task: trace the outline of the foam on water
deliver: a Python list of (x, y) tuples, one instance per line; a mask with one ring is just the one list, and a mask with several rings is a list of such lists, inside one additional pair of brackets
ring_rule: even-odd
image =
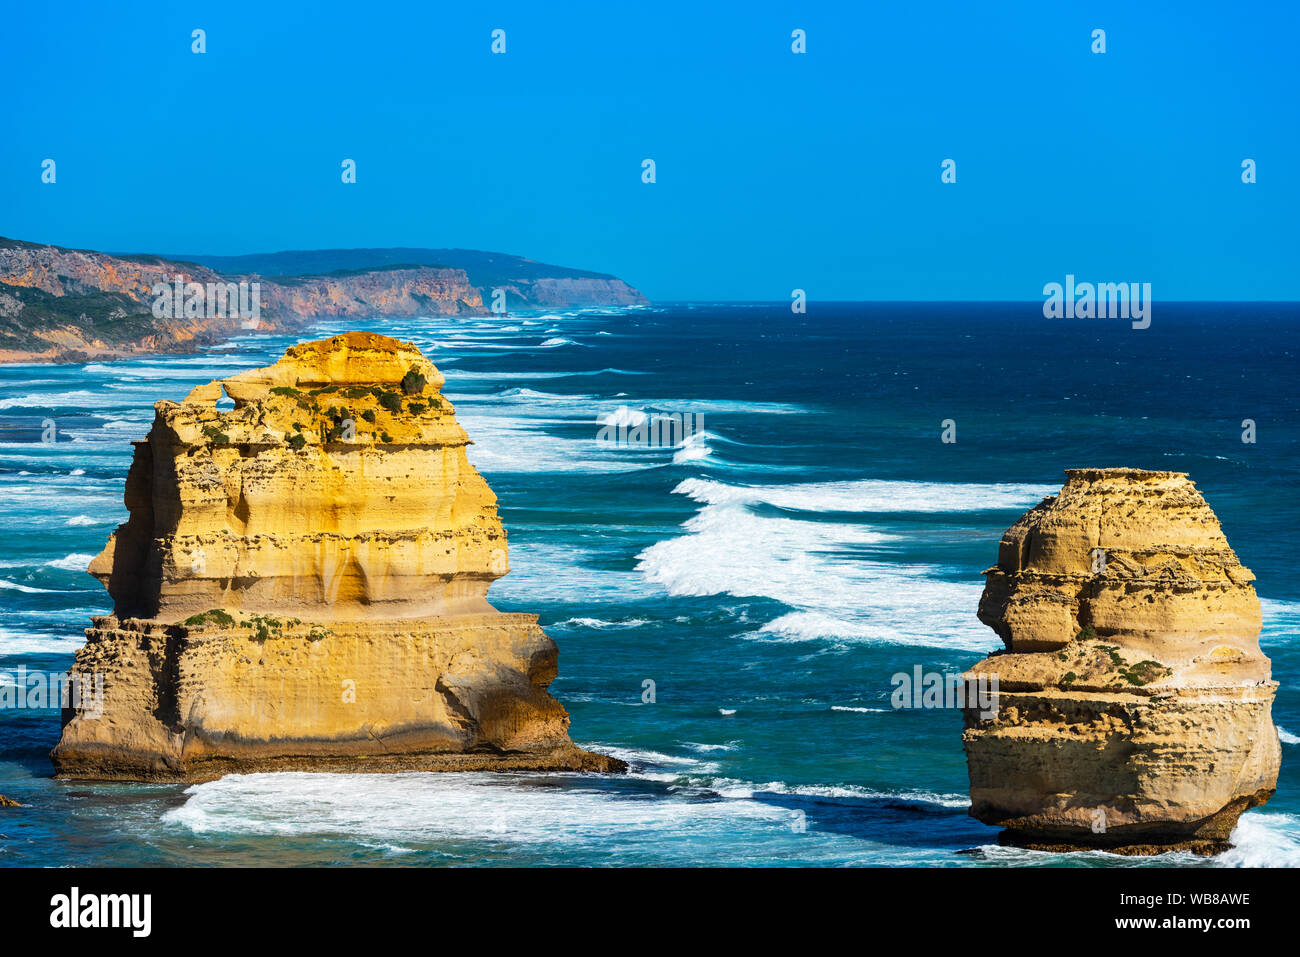
[(1014, 866), (1057, 866), (1075, 864), (1083, 857), (1098, 865), (1131, 868), (1188, 866), (1217, 867), (1300, 867), (1300, 817), (1294, 814), (1252, 810), (1242, 815), (1230, 837), (1233, 847), (1208, 859), (1182, 850), (1149, 856), (1131, 857), (1100, 851), (1065, 853), (1037, 851), (987, 844), (978, 849), (980, 857), (990, 862)]
[(405, 847), (420, 844), (499, 842), (505, 844), (574, 844), (718, 837), (721, 829), (764, 823), (783, 827), (789, 815), (783, 810), (748, 801), (697, 801), (662, 794), (658, 800), (645, 800), (639, 789), (584, 786), (579, 778), (562, 788), (532, 783), (526, 774), (506, 777), (483, 774), (330, 774), (284, 773), (229, 776), (188, 789), (186, 803), (164, 814), (162, 823), (198, 834), (309, 835), (395, 843)]
[(554, 627), (580, 627), (601, 630), (636, 628), (650, 623), (649, 619), (634, 618), (618, 621), (611, 621), (587, 617), (575, 617), (556, 622)]
[(953, 616), (953, 608), (975, 608), (983, 583), (945, 580), (943, 568), (883, 560), (878, 547), (898, 539), (867, 524), (819, 520), (813, 513), (797, 518), (761, 513), (753, 506), (773, 505), (793, 513), (937, 510), (934, 499), (950, 503), (954, 510), (1020, 509), (1039, 500), (1038, 486), (936, 486), (930, 483), (880, 482), (875, 481), (756, 487), (730, 485), (713, 480), (687, 479), (674, 490), (706, 505), (682, 526), (686, 534), (657, 543), (639, 553), (637, 570), (675, 596), (723, 595), (772, 598), (795, 609), (749, 634), (764, 639), (861, 641), (988, 651), (997, 645), (996, 636), (971, 616)]
[(0, 656), (50, 654), (72, 654), (86, 642), (83, 634), (73, 633), (66, 635), (45, 635), (6, 628), (0, 628)]
[(42, 588), (21, 584), (4, 579), (0, 579), (0, 589), (16, 591), (31, 594), (56, 594), (63, 590)]
[(631, 409), (626, 406), (620, 406), (612, 412), (598, 415), (598, 421), (604, 425), (616, 427), (637, 427), (647, 422), (648, 417), (644, 411)]
[(712, 783), (712, 789), (723, 796), (731, 798), (752, 798), (757, 794), (780, 794), (814, 798), (846, 800), (883, 800), (909, 804), (932, 805), (939, 808), (966, 809), (971, 805), (967, 795), (952, 793), (940, 793), (921, 790), (906, 790), (890, 792), (859, 786), (837, 785), (793, 785), (778, 781), (756, 784), (747, 782), (718, 779)]
[[(639, 426), (650, 418), (646, 412), (624, 406), (602, 410), (598, 399), (588, 394), (561, 394), (516, 387), (485, 396), (480, 394), (450, 394), (460, 421), (474, 442), (467, 452), (472, 463), (486, 473), (529, 472), (624, 472), (703, 462), (715, 454), (707, 440), (723, 441), (716, 433), (697, 432), (684, 437), (675, 446), (645, 447), (601, 439), (598, 434), (603, 426)], [(588, 437), (576, 438), (551, 431), (551, 426), (581, 423), (589, 430)], [(706, 408), (711, 403), (693, 403)]]
[(1230, 838), (1234, 845), (1232, 849), (1214, 858), (1214, 863), (1221, 866), (1242, 867), (1300, 867), (1300, 816), (1287, 813), (1271, 813), (1266, 810), (1254, 810), (1243, 814)]
[(707, 505), (768, 505), (797, 511), (865, 513), (939, 512), (1026, 509), (1059, 490), (1051, 486), (1015, 484), (963, 484), (878, 480), (866, 480), (762, 486), (740, 486), (707, 479), (687, 479), (674, 490)]
[(1300, 637), (1300, 602), (1277, 600), (1260, 597), (1262, 620), (1260, 643), (1265, 650), (1281, 645), (1294, 644)]
[(889, 713), (890, 709), (861, 707), (853, 706), (832, 705), (830, 710), (841, 712), (864, 713)]
[(672, 459), (673, 465), (684, 465), (694, 463), (702, 464), (711, 458), (714, 454), (714, 450), (708, 443), (710, 438), (718, 438), (715, 433), (697, 432), (686, 437), (677, 447)]
[(0, 399), (0, 409), (26, 408), (35, 409), (74, 408), (98, 408), (109, 404), (104, 393), (81, 390), (62, 392), (38, 393), (4, 399)]
[(154, 381), (159, 380), (186, 381), (208, 381), (229, 376), (245, 370), (250, 364), (243, 357), (233, 356), (218, 361), (205, 357), (200, 361), (186, 362), (179, 360), (156, 364), (121, 364), (112, 369), (101, 364), (90, 364), (84, 371), (91, 375), (101, 375), (120, 383), (127, 383), (131, 388), (139, 380)]
[(507, 473), (608, 473), (629, 472), (653, 466), (657, 463), (639, 461), (629, 456), (618, 457), (614, 452), (603, 453), (593, 434), (591, 439), (572, 439), (537, 431), (535, 418), (479, 415), (470, 410), (457, 416), (475, 444), (466, 449), (470, 463), (487, 475)]
[[(614, 777), (530, 774), (329, 774), (301, 773), (232, 775), (187, 789), (185, 803), (162, 814), (162, 826), (208, 840), (316, 837), (411, 850), (420, 847), (455, 854), (460, 847), (511, 847), (608, 855), (612, 864), (634, 850), (641, 855), (627, 860), (699, 861), (693, 848), (704, 841), (714, 862), (753, 863), (756, 848), (777, 860), (901, 860), (908, 851), (815, 825), (793, 829), (794, 807), (893, 808), (896, 813), (961, 818), (968, 801), (963, 795), (914, 790), (892, 792), (847, 785), (795, 785), (780, 781), (758, 783), (715, 776), (710, 762), (653, 751), (597, 747), (632, 764), (630, 774)], [(693, 752), (717, 753), (734, 750), (735, 744), (687, 744)]]
[(634, 571), (617, 571), (595, 567), (595, 555), (589, 547), (552, 540), (516, 539), (510, 545), (511, 573), (491, 584), (488, 601), (506, 600), (520, 603), (522, 607), (534, 608), (541, 602), (576, 606), (574, 610), (588, 611), (601, 602), (625, 602), (660, 598), (663, 592)]

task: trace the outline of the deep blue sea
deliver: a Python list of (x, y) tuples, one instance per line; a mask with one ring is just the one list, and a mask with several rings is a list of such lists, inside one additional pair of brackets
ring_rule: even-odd
[[(0, 682), (18, 668), (66, 670), (90, 617), (110, 611), (108, 595), (83, 569), (126, 513), (121, 498), (133, 440), (145, 437), (156, 399), (180, 399), (196, 384), (274, 361), (291, 343), (360, 327), (415, 341), (437, 365), (473, 445), (470, 456), (499, 495), (513, 571), (489, 592), (500, 610), (536, 612), (561, 651), (554, 692), (571, 713), (573, 740), (631, 762), (628, 776), (240, 774), (193, 787), (53, 781), (47, 755), (59, 736), (58, 711), (0, 710), (0, 791), (25, 807), (0, 811), (0, 865), (314, 865), (319, 864), (1107, 866), (1300, 865), (1300, 389), (1300, 309), (1293, 305), (1156, 304), (1150, 329), (1134, 331), (1126, 320), (1044, 320), (1040, 304), (811, 304), (805, 316), (782, 304), (683, 304), (635, 309), (321, 324), (297, 337), (251, 335), (201, 353), (87, 365), (0, 365)], [(984, 569), (995, 563), (1000, 533), (1080, 465), (1186, 470), (1218, 514), (1231, 544), (1256, 577), (1264, 615), (1263, 645), (1281, 685), (1274, 713), (1284, 745), (1277, 795), (1241, 819), (1234, 850), (1209, 861), (1178, 853), (1136, 860), (1099, 853), (1059, 855), (997, 847), (995, 831), (969, 818), (959, 711), (891, 709), (892, 675), (913, 670), (959, 672), (1000, 643), (975, 617)], [(601, 415), (634, 420), (638, 414), (701, 414), (704, 430), (675, 448), (617, 448), (595, 441)], [(58, 442), (40, 442), (43, 420), (55, 422)], [(1255, 420), (1256, 443), (1242, 443), (1243, 419)], [(954, 420), (957, 442), (940, 441), (946, 419)]]

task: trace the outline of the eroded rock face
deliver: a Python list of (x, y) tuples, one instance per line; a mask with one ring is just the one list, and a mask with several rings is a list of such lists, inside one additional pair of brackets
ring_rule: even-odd
[[(616, 770), (620, 763), (572, 746), (565, 709), (545, 690), (556, 675), (556, 648), (530, 615), (497, 613), (485, 599), (489, 584), (508, 571), (506, 540), (492, 492), (464, 455), (468, 439), (439, 389), (444, 379), (413, 345), (365, 332), (294, 346), (274, 365), (198, 387), (181, 403), (159, 401), (150, 437), (137, 445), (124, 496), (131, 515), (89, 567), (115, 598), (114, 616), (96, 619), (72, 671), (88, 681), (103, 676), (103, 712), (69, 711), (53, 760), (60, 775), (133, 779), (204, 778), (238, 770), (313, 768), (346, 770), (560, 768)], [(223, 393), (235, 401), (230, 412), (216, 406)]]
[(1004, 842), (1048, 849), (1103, 847), (1126, 853), (1153, 853), (1178, 847), (1208, 854), (1224, 849), (1241, 811), (1265, 802), (1275, 788), (1281, 749), (1270, 713), (1277, 684), (1257, 641), (1262, 618), (1251, 572), (1240, 564), (1204, 499), (1184, 473), (1115, 469), (1071, 469), (1061, 492), (1022, 516), (1002, 537), (997, 565), (989, 569), (978, 615), (1007, 645), (967, 673), (998, 678), (999, 708), (991, 721), (968, 708), (964, 738), (971, 780), (972, 816), (1006, 828)]

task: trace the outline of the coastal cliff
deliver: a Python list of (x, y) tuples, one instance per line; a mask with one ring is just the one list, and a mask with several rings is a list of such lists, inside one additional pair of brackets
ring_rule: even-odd
[(185, 257), (221, 272), (234, 275), (259, 275), (273, 280), (280, 276), (336, 274), (342, 271), (363, 271), (414, 265), (462, 268), (485, 302), (490, 301), (495, 290), (505, 292), (507, 309), (643, 305), (649, 302), (639, 291), (612, 275), (574, 269), (505, 254), (462, 249), (399, 247), (294, 251), (236, 256), (199, 256)]
[[(85, 361), (159, 352), (188, 352), (238, 334), (293, 331), (318, 318), (379, 318), (427, 315), (486, 315), (493, 290), (504, 290), (507, 309), (520, 308), (642, 304), (641, 293), (614, 277), (541, 264), (521, 258), (466, 250), (340, 250), (243, 257), (202, 257), (210, 264), (145, 255), (126, 256), (0, 239), (0, 362), (39, 361)], [(204, 308), (155, 315), (156, 285), (209, 287), (257, 284), (259, 309), (255, 321), (204, 302)], [(304, 267), (302, 273), (283, 272), (288, 265)], [(464, 267), (438, 262), (438, 258), (464, 262)]]
[(384, 269), (354, 273), (267, 280), (261, 277), (238, 276), (238, 280), (259, 282), (263, 307), (267, 313), (299, 327), (314, 317), (327, 316), (338, 318), (405, 317), (423, 315), (482, 315), (487, 313), (479, 290), (470, 285), (462, 270), (430, 267)]
[[(114, 615), (95, 619), (72, 670), (89, 685), (100, 675), (102, 707), (65, 711), (63, 734), (51, 757), (60, 776), (156, 780), (198, 780), (236, 771), (292, 769), (367, 770), (621, 769), (621, 762), (577, 749), (568, 738), (568, 715), (546, 689), (557, 673), (557, 649), (530, 614), (499, 614), (485, 598), (490, 583), (508, 572), (506, 538), (490, 488), (464, 455), (469, 440), (440, 389), (444, 377), (413, 345), (365, 332), (294, 346), (276, 364), (197, 387), (181, 402), (159, 401), (152, 431), (137, 446), (124, 497), (131, 514), (89, 566), (115, 599)], [(235, 402), (230, 412), (216, 407), (223, 393)]]
[(1257, 640), (1262, 619), (1251, 572), (1240, 564), (1203, 496), (1184, 473), (1127, 469), (1070, 469), (1063, 490), (1021, 517), (1002, 537), (997, 565), (989, 569), (978, 615), (1007, 645), (968, 671), (967, 680), (998, 678), (998, 707), (994, 718), (966, 708), (964, 739), (970, 778), (973, 817), (1004, 828), (1003, 843), (1049, 850), (1100, 848), (1133, 855), (1181, 849), (1209, 854), (1224, 850), (1240, 813), (1267, 800), (1276, 786), (1281, 749), (1270, 711), (1277, 686)]

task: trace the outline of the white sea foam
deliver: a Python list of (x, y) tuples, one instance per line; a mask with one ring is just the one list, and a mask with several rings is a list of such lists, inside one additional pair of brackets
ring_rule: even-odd
[(633, 618), (619, 621), (611, 621), (587, 617), (574, 617), (557, 622), (556, 627), (570, 626), (587, 628), (599, 630), (606, 630), (636, 628), (650, 623), (648, 619)]
[(1300, 736), (1297, 735), (1279, 726), (1278, 725), (1277, 730), (1280, 743), (1291, 745), (1300, 744)]
[(605, 843), (611, 838), (701, 839), (726, 828), (765, 823), (782, 826), (789, 818), (787, 810), (750, 801), (695, 801), (678, 798), (646, 801), (638, 792), (606, 788), (532, 786), (526, 776), (499, 777), (483, 774), (398, 773), (394, 774), (318, 774), (296, 773), (233, 775), (187, 789), (185, 804), (163, 814), (163, 823), (198, 834), (321, 835), (410, 847), (415, 844), (465, 841), (528, 845)]
[(673, 465), (683, 465), (702, 462), (710, 458), (714, 453), (713, 448), (708, 444), (709, 438), (717, 438), (716, 433), (698, 432), (685, 437), (683, 441), (678, 445), (672, 459)]
[(85, 571), (89, 563), (95, 556), (91, 554), (75, 553), (67, 556), (61, 559), (54, 560), (48, 563), (49, 567), (65, 570), (74, 571)]
[(76, 390), (65, 392), (37, 393), (4, 399), (0, 399), (0, 409), (21, 408), (46, 409), (57, 408), (94, 408), (114, 404), (105, 393), (85, 390)]
[(760, 627), (755, 634), (759, 636), (767, 636), (780, 641), (811, 641), (828, 638), (870, 640), (875, 639), (886, 641), (891, 637), (880, 629), (867, 624), (839, 618), (819, 612), (794, 612), (782, 615)]
[(619, 457), (613, 452), (601, 453), (593, 431), (590, 440), (573, 439), (549, 434), (538, 429), (537, 419), (525, 416), (503, 416), (481, 415), (467, 408), (458, 418), (474, 442), (467, 450), (468, 459), (475, 467), (488, 474), (503, 473), (579, 472), (594, 473), (612, 473), (634, 471), (655, 465), (629, 455)]
[(579, 745), (626, 762), (636, 771), (659, 771), (673, 769), (689, 769), (699, 773), (707, 767), (695, 756), (674, 755), (650, 749), (624, 747), (595, 743)]
[[(942, 568), (885, 561), (878, 557), (879, 547), (897, 539), (862, 523), (828, 522), (808, 513), (829, 512), (1012, 509), (1034, 504), (1042, 497), (1043, 487), (970, 485), (871, 481), (751, 487), (690, 478), (675, 488), (705, 506), (682, 526), (687, 534), (656, 543), (639, 554), (638, 571), (676, 596), (722, 595), (772, 598), (794, 608), (750, 634), (762, 640), (802, 641), (824, 639), (934, 646), (985, 651), (997, 645), (997, 638), (970, 616), (953, 615), (953, 608), (974, 608), (978, 601), (982, 583), (944, 580)], [(788, 510), (789, 516), (762, 514), (754, 508), (765, 505)]]
[[(785, 836), (807, 849), (818, 829), (792, 837), (791, 812), (784, 797), (837, 803), (882, 802), (952, 813), (969, 805), (965, 795), (913, 790), (891, 792), (850, 785), (797, 785), (779, 781), (759, 783), (715, 776), (715, 766), (697, 756), (683, 757), (652, 750), (586, 745), (629, 762), (633, 768), (628, 777), (596, 780), (577, 776), (408, 773), (386, 774), (326, 774), (297, 772), (229, 776), (188, 788), (184, 804), (163, 814), (162, 825), (201, 835), (323, 836), (365, 844), (410, 849), (418, 845), (459, 843), (606, 847), (612, 836), (673, 854), (693, 841), (730, 842), (733, 848), (751, 848), (760, 831), (769, 840)], [(736, 746), (686, 743), (694, 751), (728, 750)], [(662, 788), (650, 801), (639, 782), (652, 782)], [(844, 838), (822, 831), (822, 841), (840, 841)]]
[[(530, 399), (569, 404), (577, 402), (586, 402), (591, 400), (590, 396), (563, 395), (544, 392), (527, 388), (510, 388), (498, 393), (497, 397), (503, 399)], [(472, 399), (478, 397), (468, 397)]]
[(18, 592), (34, 594), (41, 593), (56, 594), (62, 590), (56, 589), (49, 589), (26, 585), (9, 581), (4, 579), (0, 579), (0, 589), (18, 591)]
[(1205, 859), (1186, 851), (1174, 851), (1150, 856), (1126, 857), (1100, 850), (1085, 852), (1059, 853), (986, 845), (977, 849), (984, 859), (992, 863), (1014, 866), (1079, 863), (1080, 859), (1093, 858), (1108, 866), (1131, 868), (1200, 866), (1223, 867), (1300, 867), (1300, 818), (1293, 814), (1262, 811), (1247, 811), (1239, 820), (1230, 838), (1233, 847), (1224, 853)]
[(489, 600), (517, 601), (530, 608), (540, 602), (575, 606), (574, 611), (589, 612), (594, 604), (601, 602), (628, 602), (661, 598), (663, 592), (634, 571), (597, 570), (593, 565), (599, 554), (588, 547), (555, 540), (517, 539), (511, 542), (510, 555), (511, 573), (491, 584)]
[(493, 381), (498, 380), (523, 381), (604, 375), (644, 375), (649, 373), (613, 368), (605, 368), (597, 370), (567, 371), (523, 371), (511, 372), (464, 370), (457, 370), (451, 374), (450, 386), (469, 381)]
[(889, 709), (879, 708), (873, 708), (852, 706), (832, 705), (830, 710), (841, 712), (866, 713), (889, 713)]
[(941, 793), (917, 789), (892, 792), (851, 785), (793, 785), (778, 781), (759, 784), (721, 779), (712, 782), (712, 789), (724, 797), (733, 798), (751, 798), (756, 794), (764, 793), (839, 800), (891, 801), (932, 805), (945, 808), (966, 808), (971, 804), (967, 795), (953, 793)]
[(42, 483), (29, 485), (0, 481), (0, 493), (10, 505), (12, 516), (43, 515), (71, 510), (95, 512), (108, 515), (124, 514), (121, 491), (124, 480), (95, 480), (84, 478), (80, 487), (74, 487), (60, 482), (58, 476), (46, 476)]
[(706, 479), (688, 479), (673, 490), (705, 504), (765, 504), (787, 509), (816, 512), (945, 512), (1025, 508), (1058, 491), (1052, 486), (1016, 484), (965, 484), (872, 480), (761, 486), (739, 486)]
[(613, 411), (599, 416), (599, 420), (603, 425), (619, 427), (638, 427), (647, 421), (647, 414), (641, 410), (631, 409), (626, 406), (620, 406)]
[(1280, 646), (1294, 644), (1300, 637), (1300, 602), (1272, 599), (1261, 597), (1260, 602), (1263, 621), (1260, 636), (1261, 646), (1266, 650)]
[(0, 630), (0, 657), (18, 655), (47, 654), (71, 654), (85, 644), (85, 636), (79, 633), (62, 636), (53, 636), (5, 628)]
[[(459, 420), (475, 443), (466, 451), (473, 465), (488, 473), (515, 472), (563, 472), (616, 473), (663, 467), (672, 456), (668, 448), (621, 447), (598, 440), (599, 420), (633, 424), (646, 414), (621, 407), (599, 414), (595, 397), (584, 394), (559, 394), (518, 386), (491, 395), (473, 394), (449, 394), (456, 406)], [(551, 427), (557, 424), (582, 425), (587, 437), (574, 438), (571, 434), (555, 434)]]
[(1241, 816), (1230, 838), (1233, 848), (1213, 860), (1216, 865), (1235, 867), (1300, 867), (1300, 817), (1294, 814), (1262, 811), (1249, 811)]

